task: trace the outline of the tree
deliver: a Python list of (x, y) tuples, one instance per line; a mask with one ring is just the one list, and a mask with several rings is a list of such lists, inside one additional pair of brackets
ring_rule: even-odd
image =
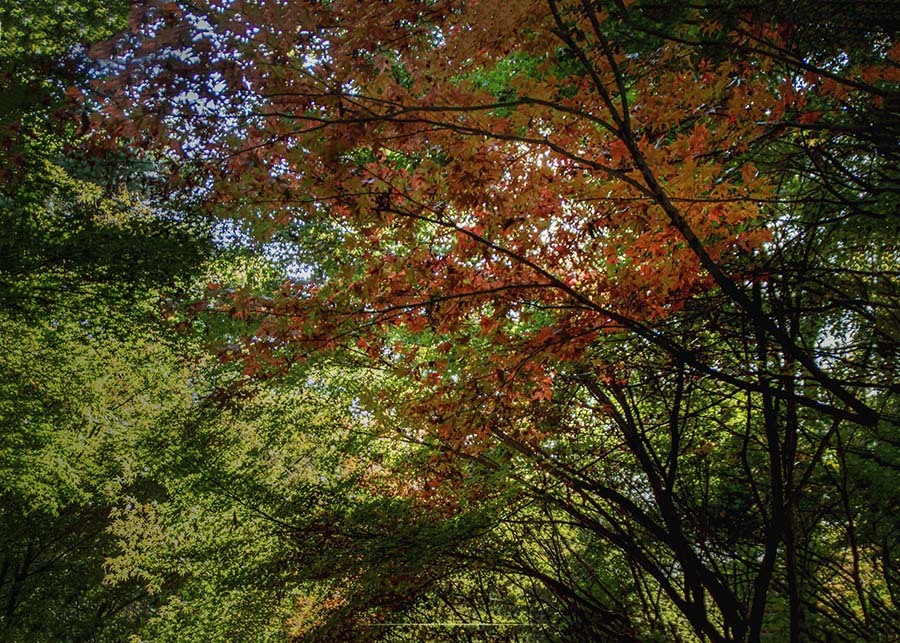
[(60, 640), (119, 640), (140, 621), (147, 605), (147, 593), (137, 583), (124, 583), (115, 588), (103, 584), (104, 558), (113, 551), (109, 512), (127, 496), (145, 496), (154, 494), (150, 437), (170, 420), (169, 416), (191, 405), (184, 370), (166, 347), (135, 337), (124, 339), (107, 334), (102, 326), (56, 319), (54, 325), (28, 324), (2, 316), (3, 375), (0, 379), (0, 425), (4, 429), (0, 449), (0, 582), (0, 628), (8, 640), (27, 641)]
[[(253, 321), (243, 343), (227, 347), (222, 356), (244, 362), (248, 376), (270, 376), (318, 351), (347, 347), (406, 382), (402, 398), (374, 395), (371, 402), (396, 435), (428, 446), (434, 457), (399, 491), (432, 502), (465, 492), (469, 467), (493, 471), (542, 508), (559, 543), (592, 542), (570, 549), (586, 573), (601, 563), (586, 552), (617, 550), (634, 578), (629, 590), (641, 612), (617, 602), (611, 574), (568, 575), (577, 603), (618, 635), (753, 641), (782, 627), (791, 639), (896, 636), (895, 523), (888, 513), (863, 511), (856, 496), (873, 474), (896, 476), (897, 399), (893, 381), (897, 349), (896, 148), (899, 45), (890, 18), (863, 24), (837, 9), (832, 19), (855, 27), (825, 44), (800, 3), (779, 7), (708, 4), (553, 2), (398, 2), (366, 8), (353, 3), (150, 3), (133, 15), (131, 40), (116, 44), (118, 72), (104, 87), (109, 131), (191, 164), (191, 185), (202, 185), (209, 205), (252, 223), (263, 238), (327, 239), (331, 258), (286, 282), (274, 298), (210, 287), (208, 309)], [(895, 492), (882, 487), (877, 507), (889, 507)], [(597, 581), (602, 601), (581, 589)]]
[(90, 71), (83, 44), (112, 35), (128, 13), (125, 4), (85, 2), (0, 2), (0, 73), (4, 86), (0, 117), (0, 145), (4, 151), (0, 191), (0, 324), (2, 329), (0, 371), (0, 629), (7, 640), (119, 640), (145, 618), (152, 599), (134, 582), (104, 586), (104, 558), (113, 548), (109, 512), (125, 495), (146, 496), (155, 493), (145, 441), (179, 410), (191, 406), (187, 367), (180, 363), (169, 340), (162, 339), (157, 318), (161, 290), (183, 284), (210, 253), (210, 242), (202, 227), (176, 220), (151, 202), (159, 181), (151, 162), (137, 163), (133, 155), (112, 152), (101, 159), (83, 154), (84, 127), (65, 90), (87, 82)]
[(162, 211), (159, 195), (165, 190), (165, 180), (152, 160), (122, 149), (106, 151), (103, 157), (84, 151), (88, 116), (73, 99), (89, 82), (92, 72), (85, 50), (88, 44), (111, 36), (126, 23), (127, 3), (105, 3), (102, 11), (97, 3), (89, 1), (64, 3), (18, 2), (0, 4), (3, 38), (0, 47), (0, 66), (6, 86), (0, 118), (0, 145), (5, 151), (0, 194), (0, 222), (6, 232), (0, 244), (0, 305), (12, 314), (40, 317), (52, 306), (73, 305), (85, 313), (92, 304), (107, 311), (138, 306), (147, 290), (185, 279), (210, 251), (207, 231), (190, 212), (191, 204), (169, 197), (166, 211)]
[(338, 450), (351, 448), (355, 438), (347, 435), (338, 392), (294, 382), (289, 390), (269, 386), (238, 409), (204, 413), (197, 408), (172, 430), (158, 433), (153, 446), (164, 454), (154, 460), (154, 477), (160, 488), (156, 495), (121, 499), (112, 517), (110, 531), (115, 544), (106, 562), (106, 582), (115, 587), (135, 584), (148, 590), (155, 598), (153, 612), (131, 630), (134, 635), (154, 640), (181, 641), (285, 641), (285, 622), (301, 589), (303, 567), (296, 561), (294, 530), (312, 519), (312, 515), (332, 503), (352, 470)]

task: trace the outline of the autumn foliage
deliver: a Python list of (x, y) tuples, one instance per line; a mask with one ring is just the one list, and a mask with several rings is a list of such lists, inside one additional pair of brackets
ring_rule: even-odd
[[(174, 168), (172, 188), (201, 194), (211, 213), (246, 226), (260, 243), (289, 243), (303, 262), (277, 292), (262, 293), (211, 282), (204, 299), (186, 309), (193, 318), (222, 314), (247, 322), (245, 335), (217, 348), (224, 360), (241, 360), (248, 378), (268, 378), (325, 351), (347, 354), (358, 364), (387, 370), (394, 383), (365, 400), (386, 431), (432, 448), (425, 466), (369, 476), (371, 488), (457, 513), (511, 485), (627, 558), (640, 596), (660, 595), (673, 609), (603, 601), (618, 617), (597, 620), (592, 635), (640, 637), (635, 609), (660, 633), (677, 621), (703, 640), (758, 640), (776, 605), (787, 611), (793, 640), (826, 630), (848, 612), (857, 634), (888, 626), (890, 606), (874, 607), (894, 584), (884, 562), (869, 595), (861, 585), (860, 558), (848, 573), (854, 597), (832, 601), (827, 567), (814, 562), (817, 547), (843, 540), (810, 518), (831, 509), (805, 504), (842, 429), (877, 440), (897, 416), (883, 377), (892, 371), (897, 325), (890, 320), (896, 255), (876, 229), (860, 224), (871, 204), (888, 205), (898, 159), (883, 134), (897, 131), (895, 106), (900, 85), (900, 47), (887, 27), (872, 26), (866, 43), (821, 44), (813, 19), (792, 9), (706, 4), (514, 0), (359, 3), (336, 2), (149, 2), (133, 13), (129, 34), (95, 49), (116, 72), (99, 84), (95, 128), (166, 159)], [(503, 474), (504, 483), (473, 484), (478, 468)], [(849, 508), (833, 524), (854, 526)]]

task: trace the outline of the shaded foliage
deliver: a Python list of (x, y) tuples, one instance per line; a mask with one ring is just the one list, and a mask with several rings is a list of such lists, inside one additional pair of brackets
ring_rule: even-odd
[[(820, 23), (805, 3), (479, 2), (306, 3), (148, 2), (133, 10), (127, 34), (91, 48), (108, 75), (92, 84), (83, 125), (114, 150), (126, 147), (146, 165), (127, 164), (106, 183), (42, 161), (9, 197), (10, 212), (32, 212), (6, 259), (11, 284), (29, 294), (64, 283), (100, 284), (118, 296), (187, 274), (204, 238), (179, 222), (200, 209), (220, 216), (219, 241), (261, 251), (262, 259), (231, 257), (213, 268), (201, 294), (169, 297), (163, 313), (180, 328), (201, 333), (219, 362), (192, 373), (197, 397), (156, 440), (145, 485), (116, 505), (109, 533), (119, 552), (106, 562), (110, 589), (141, 587), (152, 596), (134, 630), (165, 640), (510, 640), (890, 640), (898, 635), (897, 583), (898, 307), (897, 217), (900, 56), (895, 17), (875, 2), (861, 12), (831, 4)], [(70, 421), (73, 415), (40, 402), (42, 417)], [(137, 264), (143, 276), (123, 287), (123, 268)], [(22, 439), (55, 440), (18, 423)], [(26, 298), (9, 286), (2, 292), (11, 307)], [(24, 495), (44, 484), (36, 480), (10, 490)], [(128, 199), (129, 176), (145, 183)], [(826, 40), (824, 23), (842, 28)], [(63, 494), (65, 480), (45, 485)]]

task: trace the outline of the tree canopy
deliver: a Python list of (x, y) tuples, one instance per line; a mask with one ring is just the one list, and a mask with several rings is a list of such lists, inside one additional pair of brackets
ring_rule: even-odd
[[(157, 307), (172, 329), (205, 345), (214, 361), (193, 375), (198, 419), (169, 437), (170, 456), (156, 455), (163, 489), (111, 514), (120, 554), (107, 559), (108, 578), (171, 591), (158, 614), (140, 621), (159, 637), (333, 640), (889, 640), (898, 636), (898, 484), (898, 196), (900, 189), (900, 54), (896, 17), (888, 3), (844, 4), (553, 0), (334, 2), (149, 2), (133, 8), (124, 32), (90, 46), (94, 65), (70, 96), (89, 160), (125, 154), (142, 201), (122, 201), (115, 243), (141, 251), (107, 253), (100, 280), (119, 287), (135, 265), (142, 286), (182, 280)], [(48, 265), (65, 280), (93, 281), (98, 263), (67, 260), (54, 246), (60, 239), (83, 239), (103, 249), (106, 220), (8, 252), (29, 276)], [(211, 238), (221, 257), (199, 274), (189, 258)], [(32, 192), (40, 212), (60, 212), (46, 193), (21, 191), (10, 199), (21, 210)], [(171, 571), (173, 559), (194, 560), (198, 576)], [(36, 288), (18, 275), (11, 283), (29, 293)], [(246, 564), (221, 563), (234, 551)], [(41, 222), (33, 239), (56, 228)]]

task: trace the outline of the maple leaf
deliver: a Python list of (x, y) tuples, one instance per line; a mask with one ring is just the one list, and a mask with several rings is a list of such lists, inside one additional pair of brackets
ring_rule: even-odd
[[(609, 490), (614, 474), (576, 482), (602, 509), (596, 528), (652, 577), (701, 638), (758, 638), (778, 546), (789, 537), (771, 530), (759, 548), (770, 568), (753, 570), (759, 594), (746, 600), (745, 580), (723, 579), (717, 562), (726, 555), (694, 542), (705, 526), (685, 527), (677, 511), (703, 502), (675, 497), (692, 483), (679, 477), (683, 434), (705, 416), (683, 392), (705, 378), (714, 383), (697, 394), (727, 404), (741, 396), (763, 413), (765, 454), (746, 436), (738, 462), (769, 458), (772, 478), (733, 485), (754, 488), (760, 515), (779, 515), (796, 491), (777, 477), (794, 458), (782, 457), (779, 436), (797, 428), (778, 424), (798, 407), (871, 428), (880, 421), (865, 387), (839, 371), (861, 360), (833, 357), (819, 336), (805, 339), (804, 307), (779, 317), (785, 302), (773, 295), (801, 280), (785, 265), (781, 282), (762, 285), (754, 266), (793, 254), (791, 242), (770, 253), (769, 243), (793, 229), (816, 230), (818, 221), (792, 227), (785, 189), (828, 175), (835, 202), (858, 199), (866, 180), (833, 164), (803, 132), (821, 129), (823, 139), (849, 137), (869, 151), (843, 163), (892, 157), (881, 140), (857, 135), (858, 125), (831, 125), (831, 114), (850, 120), (848, 105), (873, 106), (893, 95), (898, 73), (894, 46), (866, 52), (876, 64), (819, 65), (790, 49), (804, 31), (783, 16), (765, 17), (751, 10), (720, 16), (703, 4), (656, 12), (644, 3), (506, 1), (361, 4), (347, 0), (319, 3), (292, 1), (243, 3), (239, 13), (217, 3), (196, 2), (145, 14), (182, 22), (167, 32), (134, 20), (153, 65), (136, 55), (128, 73), (140, 82), (117, 86), (149, 115), (143, 123), (167, 155), (203, 158), (205, 194), (214, 209), (255, 221), (261, 239), (294, 222), (331, 227), (343, 241), (320, 255), (319, 291), (281, 293), (270, 301), (235, 295), (229, 314), (258, 323), (248, 334), (248, 373), (255, 376), (277, 348), (287, 353), (356, 343), (365, 358), (411, 382), (409, 399), (392, 400), (397, 417), (452, 453), (481, 458), (490, 447), (507, 448), (547, 475), (573, 484), (584, 464), (616, 450), (601, 444), (563, 464), (571, 445), (548, 439), (557, 427), (603, 416), (587, 433), (615, 438), (630, 487)], [(211, 103), (204, 127), (179, 127), (186, 87)], [(139, 136), (131, 110), (112, 102), (105, 110), (116, 136)], [(431, 480), (404, 487), (432, 500), (444, 492)], [(646, 552), (668, 552), (670, 564), (663, 574)], [(215, 50), (191, 43), (201, 43), (200, 28), (215, 31)], [(606, 528), (608, 516), (629, 515), (628, 526)], [(769, 372), (779, 360), (802, 376)], [(440, 464), (434, 478), (455, 481)], [(839, 335), (837, 322), (828, 321), (826, 335)], [(798, 187), (805, 205), (820, 202)], [(304, 310), (277, 324), (295, 304)], [(696, 444), (719, 444), (697, 433)], [(640, 531), (653, 545), (629, 538)], [(799, 378), (809, 395), (788, 383)], [(385, 350), (398, 344), (423, 350)], [(681, 588), (669, 583), (676, 568)], [(842, 180), (858, 186), (851, 196)]]

